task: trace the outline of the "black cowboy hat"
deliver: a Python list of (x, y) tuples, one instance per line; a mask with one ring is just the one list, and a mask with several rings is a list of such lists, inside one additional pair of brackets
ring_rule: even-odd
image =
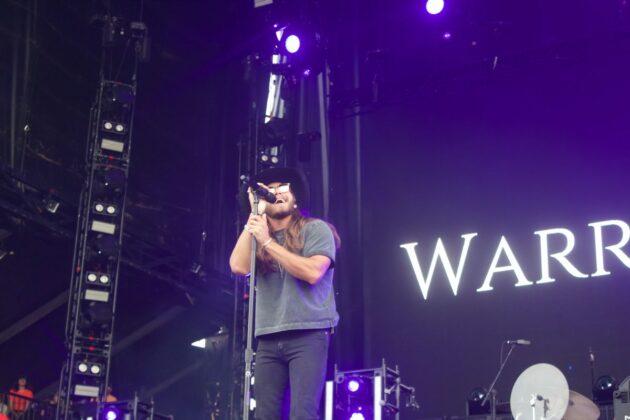
[(267, 185), (274, 182), (286, 183), (290, 183), (290, 187), (296, 199), (298, 206), (303, 209), (308, 209), (310, 202), (310, 193), (309, 184), (303, 171), (293, 168), (269, 168), (255, 175), (255, 182)]

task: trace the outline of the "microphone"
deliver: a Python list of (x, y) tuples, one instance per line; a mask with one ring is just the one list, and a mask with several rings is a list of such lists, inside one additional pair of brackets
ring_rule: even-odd
[(514, 340), (508, 340), (505, 342), (509, 345), (512, 345), (527, 346), (531, 344), (531, 342), (530, 340), (522, 339), (518, 339)]
[(276, 201), (276, 195), (270, 192), (266, 189), (262, 187), (259, 185), (250, 185), (254, 194), (255, 194), (261, 199), (271, 204), (275, 203)]

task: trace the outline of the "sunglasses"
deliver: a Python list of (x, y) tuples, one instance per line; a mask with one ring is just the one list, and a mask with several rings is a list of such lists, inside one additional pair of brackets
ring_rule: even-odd
[(267, 187), (269, 192), (273, 194), (288, 193), (290, 190), (290, 183), (285, 183), (279, 185), (275, 187)]

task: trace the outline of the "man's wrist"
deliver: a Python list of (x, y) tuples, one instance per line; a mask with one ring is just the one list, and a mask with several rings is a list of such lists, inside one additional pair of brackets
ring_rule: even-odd
[(261, 246), (262, 251), (263, 250), (273, 242), (272, 238), (268, 238), (268, 240), (264, 242)]

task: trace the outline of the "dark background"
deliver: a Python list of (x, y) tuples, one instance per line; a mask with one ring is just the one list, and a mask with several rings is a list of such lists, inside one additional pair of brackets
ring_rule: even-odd
[[(564, 226), (576, 234), (576, 247), (569, 259), (584, 273), (595, 272), (593, 230), (587, 223), (612, 219), (629, 220), (630, 200), (627, 193), (630, 79), (630, 42), (625, 1), (448, 1), (442, 15), (428, 16), (420, 0), (387, 1), (301, 2), (326, 37), (326, 52), (331, 68), (331, 215), (344, 241), (336, 262), (337, 299), (342, 321), (334, 343), (333, 360), (342, 370), (378, 366), (382, 358), (400, 366), (403, 382), (416, 387), (421, 411), (404, 414), (407, 419), (463, 414), (465, 398), (473, 387), (488, 386), (498, 368), (499, 346), (506, 339), (529, 338), (533, 345), (516, 349), (498, 385), (500, 400), (506, 400), (519, 373), (532, 363), (549, 362), (563, 370), (572, 389), (590, 395), (589, 346), (596, 354), (596, 375), (608, 373), (620, 380), (629, 374), (625, 348), (630, 344), (625, 325), (628, 270), (608, 251), (605, 257), (610, 276), (574, 279), (552, 260), (550, 266), (556, 283), (516, 288), (512, 272), (495, 274), (492, 292), (477, 293), (501, 238), (505, 234), (529, 281), (540, 277), (539, 239), (533, 231)], [(202, 418), (214, 382), (233, 367), (220, 356), (205, 354), (188, 345), (230, 323), (233, 302), (226, 260), (237, 232), (238, 143), (247, 133), (248, 87), (244, 79), (244, 57), (266, 48), (267, 13), (254, 13), (249, 0), (220, 2), (151, 0), (144, 3), (143, 14), (153, 41), (151, 61), (140, 68), (126, 227), (174, 259), (184, 274), (192, 262), (203, 262), (205, 277), (180, 275), (173, 284), (123, 265), (115, 341), (124, 344), (111, 361), (114, 393), (121, 398), (154, 396), (159, 410), (186, 419)], [(58, 216), (50, 215), (32, 202), (19, 205), (66, 229), (59, 233), (3, 209), (0, 226), (13, 233), (1, 246), (14, 252), (0, 261), (0, 335), (67, 290), (71, 268), (74, 209), (81, 183), (88, 109), (97, 87), (100, 34), (89, 19), (106, 1), (47, 2), (0, 0), (0, 156), (7, 165), (13, 45), (19, 43), (19, 85), (28, 80), (28, 90), (18, 92), (21, 120), (32, 127), (28, 138), (19, 137), (18, 171), (44, 192), (52, 190), (64, 200)], [(24, 372), (39, 398), (53, 394), (65, 353), (62, 337), (66, 310), (62, 302), (45, 317), (0, 344), (0, 388), (8, 388)], [(463, 233), (475, 232), (458, 295), (454, 297), (439, 265), (427, 301), (423, 299), (402, 244), (414, 241), (425, 274), (439, 236), (454, 263), (460, 253)], [(24, 72), (24, 29), (34, 4), (37, 10), (30, 71)], [(112, 2), (116, 13), (137, 17), (136, 4)], [(314, 157), (308, 170), (316, 186), (318, 159)], [(619, 241), (613, 228), (605, 237), (609, 244)], [(2, 200), (17, 198), (3, 186)], [(201, 233), (205, 226), (209, 238), (202, 244)]]

